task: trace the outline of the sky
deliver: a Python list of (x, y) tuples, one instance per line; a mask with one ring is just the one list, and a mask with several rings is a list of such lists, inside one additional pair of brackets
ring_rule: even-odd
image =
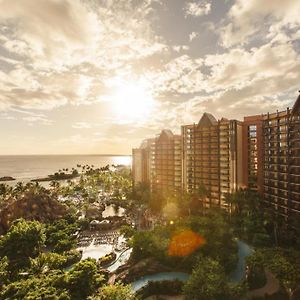
[(155, 136), (163, 129), (170, 129), (175, 133), (179, 133), (181, 124), (190, 124), (198, 122), (204, 112), (210, 112), (217, 118), (227, 117), (242, 120), (244, 116), (282, 110), (293, 105), (300, 89), (300, 0), (212, 0), (189, 1), (177, 0), (0, 0), (0, 155), (21, 154), (130, 154), (133, 147), (137, 147), (143, 139)]

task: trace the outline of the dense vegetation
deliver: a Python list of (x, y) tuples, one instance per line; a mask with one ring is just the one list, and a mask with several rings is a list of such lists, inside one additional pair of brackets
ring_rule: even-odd
[(8, 213), (6, 218), (1, 219), (4, 223), (2, 230), (3, 234), (0, 238), (0, 299), (86, 299), (92, 295), (97, 299), (136, 299), (134, 295), (131, 295), (129, 286), (117, 285), (113, 287), (105, 286), (107, 279), (107, 274), (100, 270), (96, 260), (88, 259), (80, 261), (81, 253), (76, 250), (76, 232), (86, 228), (89, 223), (89, 217), (79, 220), (79, 216), (84, 215), (95, 207), (100, 207), (99, 212), (103, 210), (102, 204), (103, 200), (102, 195), (109, 195), (108, 200), (118, 206), (126, 206), (126, 197), (130, 192), (131, 188), (130, 171), (123, 169), (116, 171), (111, 171), (108, 167), (97, 169), (87, 166), (79, 166), (82, 170), (79, 181), (68, 181), (67, 184), (61, 185), (55, 181), (51, 182), (49, 190), (36, 183), (20, 184), (11, 187), (0, 183), (0, 213)]
[[(94, 259), (81, 260), (81, 253), (76, 250), (76, 232), (87, 229), (92, 218), (101, 220), (101, 214), (106, 204), (125, 208), (127, 215), (136, 222), (136, 228), (129, 226), (122, 226), (121, 231), (128, 239), (133, 249), (131, 260), (132, 264), (150, 260), (163, 269), (186, 272), (192, 275), (185, 284), (173, 282), (150, 283), (141, 295), (166, 292), (173, 287), (173, 293), (183, 292), (188, 300), (233, 300), (242, 299), (249, 289), (261, 288), (266, 282), (264, 271), (269, 269), (281, 284), (280, 299), (296, 299), (299, 290), (300, 274), (300, 227), (297, 219), (290, 219), (288, 225), (270, 210), (266, 209), (258, 195), (250, 190), (242, 190), (226, 196), (228, 211), (215, 208), (207, 209), (203, 204), (207, 194), (205, 187), (201, 185), (195, 193), (183, 193), (177, 197), (150, 192), (149, 186), (141, 184), (132, 188), (130, 171), (125, 168), (112, 170), (108, 167), (97, 169), (87, 166), (78, 166), (79, 179), (61, 184), (54, 180), (47, 189), (36, 183), (18, 184), (12, 187), (0, 183), (0, 225), (3, 234), (0, 238), (0, 299), (83, 299), (106, 300), (137, 299), (128, 286), (118, 283), (112, 286), (107, 285), (107, 273), (102, 271)], [(247, 278), (238, 284), (231, 283), (228, 276), (237, 264), (237, 239), (245, 241), (256, 250), (247, 260), (249, 269)], [(147, 274), (147, 267), (141, 271)]]
[[(133, 237), (131, 241), (133, 248), (133, 258), (137, 260), (149, 257), (153, 257), (157, 260), (166, 265), (190, 272), (200, 254), (210, 257), (219, 261), (227, 272), (231, 271), (237, 263), (237, 245), (231, 230), (222, 213), (223, 212), (211, 210), (205, 216), (194, 216), (183, 218), (166, 226), (157, 226), (152, 231), (142, 232), (137, 232)], [(176, 242), (172, 249), (172, 240), (176, 238)], [(181, 254), (181, 248), (187, 252)], [(193, 239), (197, 239), (194, 244)], [(189, 241), (190, 245), (186, 247)], [(199, 238), (199, 243), (196, 242)]]
[[(198, 191), (191, 193), (183, 193), (177, 198), (148, 193), (150, 188), (144, 184), (136, 186), (134, 193), (140, 209), (150, 208), (152, 212), (161, 215), (173, 225), (157, 227), (151, 232), (133, 234), (133, 255), (138, 258), (153, 257), (167, 265), (192, 269), (192, 276), (185, 286), (184, 291), (188, 299), (240, 299), (241, 295), (246, 292), (247, 288), (253, 289), (262, 287), (266, 282), (265, 269), (270, 270), (279, 281), (282, 288), (275, 295), (270, 297), (276, 299), (297, 299), (300, 287), (300, 223), (296, 218), (290, 217), (288, 221), (275, 214), (273, 210), (266, 207), (259, 195), (252, 190), (240, 190), (236, 193), (226, 195), (226, 200), (228, 207), (228, 211), (205, 209), (202, 204), (206, 197), (207, 192), (204, 186), (200, 186)], [(166, 248), (173, 233), (183, 228), (189, 228), (194, 232), (206, 238), (206, 243), (188, 256), (182, 257), (169, 257)], [(236, 251), (233, 241), (233, 237), (245, 241), (255, 249), (253, 255), (248, 258), (249, 271), (247, 280), (239, 285), (231, 285), (223, 275), (228, 273), (234, 265)], [(132, 233), (129, 228), (123, 231), (130, 237)], [(200, 276), (206, 264), (208, 264), (205, 275)], [(214, 265), (215, 270), (210, 277), (207, 275)], [(164, 208), (174, 206), (169, 214)], [(220, 289), (218, 284), (224, 286), (225, 290)], [(151, 247), (144, 247), (147, 243)], [(216, 272), (219, 276), (212, 276)], [(207, 288), (200, 288), (208, 284)]]

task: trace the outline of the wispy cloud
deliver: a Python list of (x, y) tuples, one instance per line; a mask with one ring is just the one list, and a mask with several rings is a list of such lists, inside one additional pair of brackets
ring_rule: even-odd
[(278, 0), (269, 1), (267, 4), (262, 1), (258, 0), (245, 1), (241, 0), (236, 0), (234, 4), (229, 10), (227, 24), (221, 28), (221, 41), (225, 47), (230, 47), (239, 44), (247, 44), (252, 37), (270, 40), (276, 38), (282, 39), (287, 37), (289, 41), (295, 38), (299, 39), (299, 34), (297, 37), (293, 35), (300, 30), (300, 23), (298, 15), (300, 8), (300, 2), (296, 0), (288, 0), (283, 3), (282, 1)]
[[(26, 0), (0, 0), (0, 125), (27, 136), (26, 142), (32, 142), (35, 148), (45, 143), (45, 137), (49, 139), (47, 151), (66, 148), (65, 152), (98, 152), (98, 148), (110, 152), (117, 146), (129, 152), (132, 145), (138, 145), (141, 138), (153, 135), (166, 126), (179, 133), (181, 123), (197, 122), (203, 112), (208, 111), (219, 117), (240, 118), (247, 114), (255, 114), (284, 108), (292, 103), (297, 95), (300, 79), (300, 20), (298, 16), (300, 5), (299, 0), (286, 0), (283, 5), (281, 0), (269, 1), (267, 6), (262, 0), (200, 1), (124, 0), (96, 1), (92, 0), (50, 0), (46, 1)], [(3, 130), (0, 134), (2, 140), (11, 141), (11, 132)], [(138, 114), (136, 109), (144, 105), (146, 109)], [(148, 110), (146, 97), (153, 98)], [(40, 130), (35, 129), (47, 124)]]
[(191, 32), (189, 35), (189, 40), (192, 41), (198, 37), (199, 35), (199, 33), (197, 32)]
[(85, 122), (77, 122), (73, 124), (72, 127), (72, 128), (79, 129), (88, 129), (92, 128), (92, 124)]
[(95, 4), (89, 1), (69, 0), (60, 1), (50, 0), (45, 2), (41, 1), (29, 0), (20, 2), (16, 0), (2, 0), (0, 4), (0, 24), (3, 25), (0, 32), (3, 42), (3, 48), (16, 57), (16, 61), (4, 56), (3, 60), (11, 65), (11, 70), (6, 72), (0, 71), (0, 90), (1, 94), (0, 109), (6, 109), (13, 105), (28, 108), (51, 109), (68, 103), (75, 104), (84, 104), (102, 100), (99, 91), (105, 79), (124, 68), (126, 69), (129, 62), (147, 57), (166, 50), (168, 48), (162, 39), (153, 33), (149, 21), (144, 20), (151, 12), (152, 1), (142, 1), (136, 6), (130, 1), (111, 1)]
[(191, 16), (198, 17), (203, 15), (207, 15), (210, 13), (211, 9), (211, 3), (207, 1), (205, 1), (201, 0), (203, 1), (193, 2), (188, 2), (184, 7), (184, 11), (186, 16)]

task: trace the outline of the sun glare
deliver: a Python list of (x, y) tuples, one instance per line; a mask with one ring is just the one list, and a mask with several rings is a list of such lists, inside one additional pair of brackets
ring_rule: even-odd
[(126, 121), (134, 121), (144, 119), (148, 117), (154, 106), (154, 101), (151, 93), (144, 84), (136, 83), (123, 83), (117, 87), (115, 92), (112, 97), (113, 108), (116, 113), (118, 117)]

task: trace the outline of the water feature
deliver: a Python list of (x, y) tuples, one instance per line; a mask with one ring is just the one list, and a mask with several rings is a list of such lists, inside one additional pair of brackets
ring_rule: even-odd
[(121, 266), (125, 264), (129, 259), (132, 252), (132, 248), (125, 250), (119, 254), (118, 254), (117, 258), (113, 264), (106, 268), (111, 272), (113, 272), (115, 271)]
[(246, 267), (246, 258), (252, 254), (253, 253), (253, 249), (248, 245), (246, 243), (239, 240), (237, 241), (238, 247), (238, 262), (235, 270), (231, 273), (229, 277), (231, 281), (238, 283), (239, 282), (245, 277)]
[[(147, 285), (151, 281), (176, 280), (175, 279), (180, 280), (184, 282), (187, 281), (190, 275), (186, 273), (176, 272), (166, 272), (164, 273), (158, 273), (150, 275), (146, 275), (131, 283), (133, 291), (136, 291)], [(230, 280), (237, 283), (241, 281), (245, 277), (246, 269), (246, 257), (252, 254), (253, 250), (250, 246), (245, 243), (241, 241), (237, 240), (238, 248), (238, 262), (235, 270), (229, 276)]]
[(135, 292), (145, 286), (151, 281), (158, 281), (175, 280), (179, 280), (183, 282), (187, 281), (190, 275), (186, 273), (178, 272), (161, 272), (163, 273), (158, 273), (150, 275), (146, 275), (131, 283), (132, 289)]
[(125, 210), (124, 208), (120, 207), (116, 211), (113, 205), (108, 205), (104, 208), (106, 209), (102, 212), (102, 217), (104, 218), (116, 216), (120, 216), (118, 217), (124, 216)]
[(111, 253), (113, 249), (113, 245), (107, 244), (98, 245), (94, 245), (93, 243), (87, 247), (82, 247), (78, 248), (78, 250), (82, 250), (82, 260), (89, 258), (93, 258), (97, 260), (107, 254)]

